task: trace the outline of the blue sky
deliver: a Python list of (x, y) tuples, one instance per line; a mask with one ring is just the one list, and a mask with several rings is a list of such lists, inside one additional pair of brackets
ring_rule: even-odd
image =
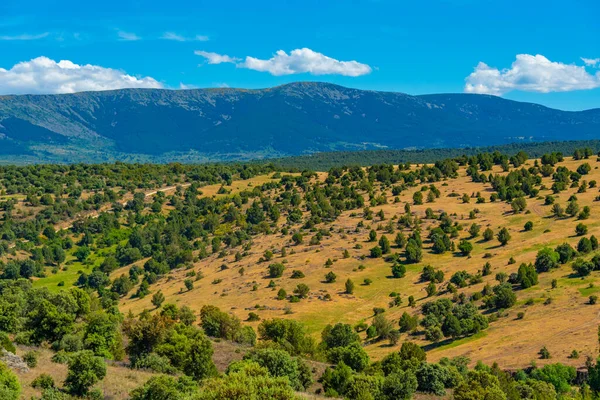
[(490, 1), (486, 0), (394, 1), (381, 0), (279, 1), (81, 1), (4, 0), (0, 5), (0, 93), (53, 93), (121, 87), (228, 87), (261, 88), (297, 81), (325, 81), (358, 88), (407, 92), (413, 94), (452, 92), (490, 93), (511, 99), (541, 103), (553, 107), (572, 110), (600, 107), (600, 9), (600, 2), (593, 0), (554, 1), (550, 0)]

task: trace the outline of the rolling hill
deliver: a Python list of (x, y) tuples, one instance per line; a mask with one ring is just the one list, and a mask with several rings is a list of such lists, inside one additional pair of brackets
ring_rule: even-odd
[(600, 130), (600, 109), (577, 112), (560, 111), (535, 104), (516, 102), (493, 96), (465, 94), (445, 94), (414, 96), (398, 93), (357, 90), (331, 84), (306, 82), (290, 84), (262, 90), (222, 89), (168, 90), (132, 89), (59, 95), (0, 96), (0, 156), (7, 159), (63, 162), (125, 160), (161, 161), (161, 157), (183, 161), (247, 159), (304, 154), (321, 151), (389, 148), (398, 149), (484, 146), (516, 142), (588, 139), (595, 138)]

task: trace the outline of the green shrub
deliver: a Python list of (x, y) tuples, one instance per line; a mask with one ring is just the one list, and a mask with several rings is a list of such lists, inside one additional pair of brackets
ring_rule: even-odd
[(153, 400), (157, 399), (172, 400), (187, 400), (191, 394), (197, 393), (197, 383), (187, 376), (176, 378), (170, 376), (161, 375), (157, 376), (153, 376), (140, 387), (133, 390), (130, 394), (130, 400)]
[(29, 368), (34, 368), (37, 366), (38, 360), (38, 353), (35, 351), (28, 351), (23, 355), (23, 359)]
[(18, 400), (20, 396), (21, 388), (18, 380), (14, 373), (7, 367), (4, 363), (0, 362), (0, 398), (3, 400)]
[(31, 385), (33, 388), (42, 389), (48, 389), (53, 388), (55, 387), (55, 383), (53, 377), (47, 374), (43, 373), (44, 374), (41, 374), (32, 381)]
[(87, 350), (76, 353), (71, 359), (68, 364), (68, 373), (65, 382), (65, 388), (72, 394), (79, 396), (85, 395), (89, 392), (90, 388), (105, 377), (106, 373), (106, 366), (103, 359), (94, 355), (93, 352)]

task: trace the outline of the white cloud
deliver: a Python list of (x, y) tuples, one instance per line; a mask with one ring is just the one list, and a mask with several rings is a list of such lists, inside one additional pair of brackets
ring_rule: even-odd
[(197, 51), (193, 52), (197, 55), (205, 58), (209, 64), (233, 63), (236, 63), (241, 60), (239, 58), (231, 57), (227, 55), (224, 55), (216, 53), (197, 50)]
[(30, 34), (10, 35), (6, 35), (0, 36), (0, 40), (5, 41), (26, 41), (37, 40), (45, 38), (49, 36), (49, 32), (43, 32), (45, 33), (37, 34)]
[(202, 35), (197, 35), (193, 37), (188, 37), (178, 34), (174, 32), (165, 32), (161, 37), (161, 39), (177, 41), (181, 42), (194, 41), (207, 41), (209, 40), (208, 36)]
[(369, 65), (360, 63), (356, 61), (340, 61), (320, 53), (307, 48), (293, 50), (288, 54), (282, 50), (277, 51), (274, 56), (266, 60), (253, 57), (247, 56), (243, 62), (238, 62), (239, 59), (223, 55), (201, 51), (196, 51), (196, 54), (207, 58), (209, 64), (231, 63), (235, 63), (237, 67), (249, 69), (262, 72), (268, 72), (273, 75), (277, 76), (304, 73), (309, 73), (313, 75), (326, 75), (331, 74), (355, 77), (371, 73), (372, 69)]
[(117, 33), (120, 40), (127, 41), (136, 41), (141, 40), (141, 37), (140, 37), (134, 33), (130, 32), (127, 32), (119, 30)]
[(326, 75), (331, 74), (349, 76), (354, 77), (369, 74), (372, 70), (370, 66), (354, 61), (340, 61), (307, 48), (292, 50), (289, 56), (285, 51), (280, 50), (270, 59), (264, 60), (248, 56), (243, 64), (239, 66), (257, 71), (268, 72), (276, 76), (304, 73), (309, 73), (313, 75)]
[(600, 58), (596, 58), (592, 59), (581, 57), (581, 60), (588, 66), (594, 67), (597, 65), (599, 65), (600, 67)]
[(562, 92), (597, 88), (600, 87), (600, 71), (595, 75), (588, 73), (584, 66), (580, 66), (551, 61), (542, 55), (518, 54), (511, 67), (501, 70), (491, 67), (481, 61), (475, 69), (466, 79), (465, 92), (472, 93), (481, 93), (499, 95), (515, 90), (544, 93), (553, 92)]
[(67, 60), (57, 62), (46, 57), (39, 57), (28, 61), (19, 63), (7, 70), (0, 67), (0, 94), (10, 94), (71, 93), (85, 91), (94, 91), (127, 88), (162, 88), (163, 84), (150, 77), (138, 78), (119, 70), (93, 65), (79, 65)]

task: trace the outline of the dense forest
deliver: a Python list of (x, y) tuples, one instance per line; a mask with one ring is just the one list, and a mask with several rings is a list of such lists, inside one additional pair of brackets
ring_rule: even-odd
[[(464, 355), (428, 360), (430, 351), (474, 339), (509, 322), (527, 318), (521, 307), (551, 306), (552, 296), (527, 300), (524, 296), (543, 285), (546, 292), (588, 278), (600, 270), (600, 256), (593, 218), (600, 141), (514, 145), (485, 149), (329, 153), (245, 164), (94, 164), (0, 166), (0, 349), (0, 399), (20, 399), (25, 393), (42, 400), (124, 398), (137, 400), (240, 399), (297, 399), (309, 396), (385, 400), (432, 396), (462, 400), (593, 399), (600, 395), (600, 365), (594, 336), (594, 353), (573, 351), (568, 362), (548, 361), (554, 356), (550, 343), (534, 350), (540, 362), (509, 369), (498, 363), (477, 362)], [(322, 312), (336, 301), (349, 301), (379, 284), (361, 273), (377, 269), (397, 287), (420, 288), (377, 295), (387, 306), (376, 306), (353, 322), (328, 323), (317, 331), (297, 317), (315, 301)], [(149, 377), (125, 395), (113, 398), (102, 383), (114, 369), (149, 372)], [(542, 223), (555, 224), (558, 237), (533, 248), (535, 259), (530, 262), (522, 255), (505, 251), (530, 235), (551, 234), (550, 230), (536, 231)], [(67, 371), (63, 381), (45, 371), (26, 383), (8, 360), (15, 355), (34, 373), (45, 352), (50, 352), (51, 363)], [(231, 308), (206, 303), (196, 308), (184, 299), (199, 291), (204, 299), (230, 299)], [(297, 261), (310, 251), (322, 269), (316, 281), (309, 281), (308, 261)], [(514, 225), (486, 222), (486, 206), (490, 213), (514, 217)], [(216, 348), (226, 343), (236, 348), (227, 363), (217, 360)], [(263, 296), (278, 307), (239, 303), (242, 296)], [(598, 299), (591, 285), (584, 307), (593, 307)], [(323, 244), (338, 239), (335, 258)], [(343, 262), (353, 263), (350, 272), (337, 268)], [(571, 229), (571, 245), (561, 227)], [(387, 354), (373, 357), (372, 346)], [(536, 215), (538, 202), (546, 207)], [(325, 290), (338, 282), (339, 290)], [(248, 315), (244, 320), (230, 310)], [(220, 288), (231, 284), (233, 293)]]
[(459, 157), (465, 155), (475, 155), (479, 153), (491, 153), (496, 151), (509, 155), (513, 155), (523, 150), (532, 158), (540, 157), (544, 154), (555, 152), (560, 152), (564, 154), (571, 154), (578, 148), (589, 148), (596, 152), (600, 150), (600, 140), (588, 140), (586, 141), (531, 142), (482, 147), (462, 148), (440, 148), (416, 150), (396, 150), (392, 149), (380, 150), (324, 152), (300, 156), (289, 157), (271, 160), (276, 165), (289, 168), (308, 169), (319, 171), (326, 171), (333, 167), (338, 167), (346, 165), (355, 165), (366, 166), (378, 164), (421, 163), (433, 163), (440, 160)]

